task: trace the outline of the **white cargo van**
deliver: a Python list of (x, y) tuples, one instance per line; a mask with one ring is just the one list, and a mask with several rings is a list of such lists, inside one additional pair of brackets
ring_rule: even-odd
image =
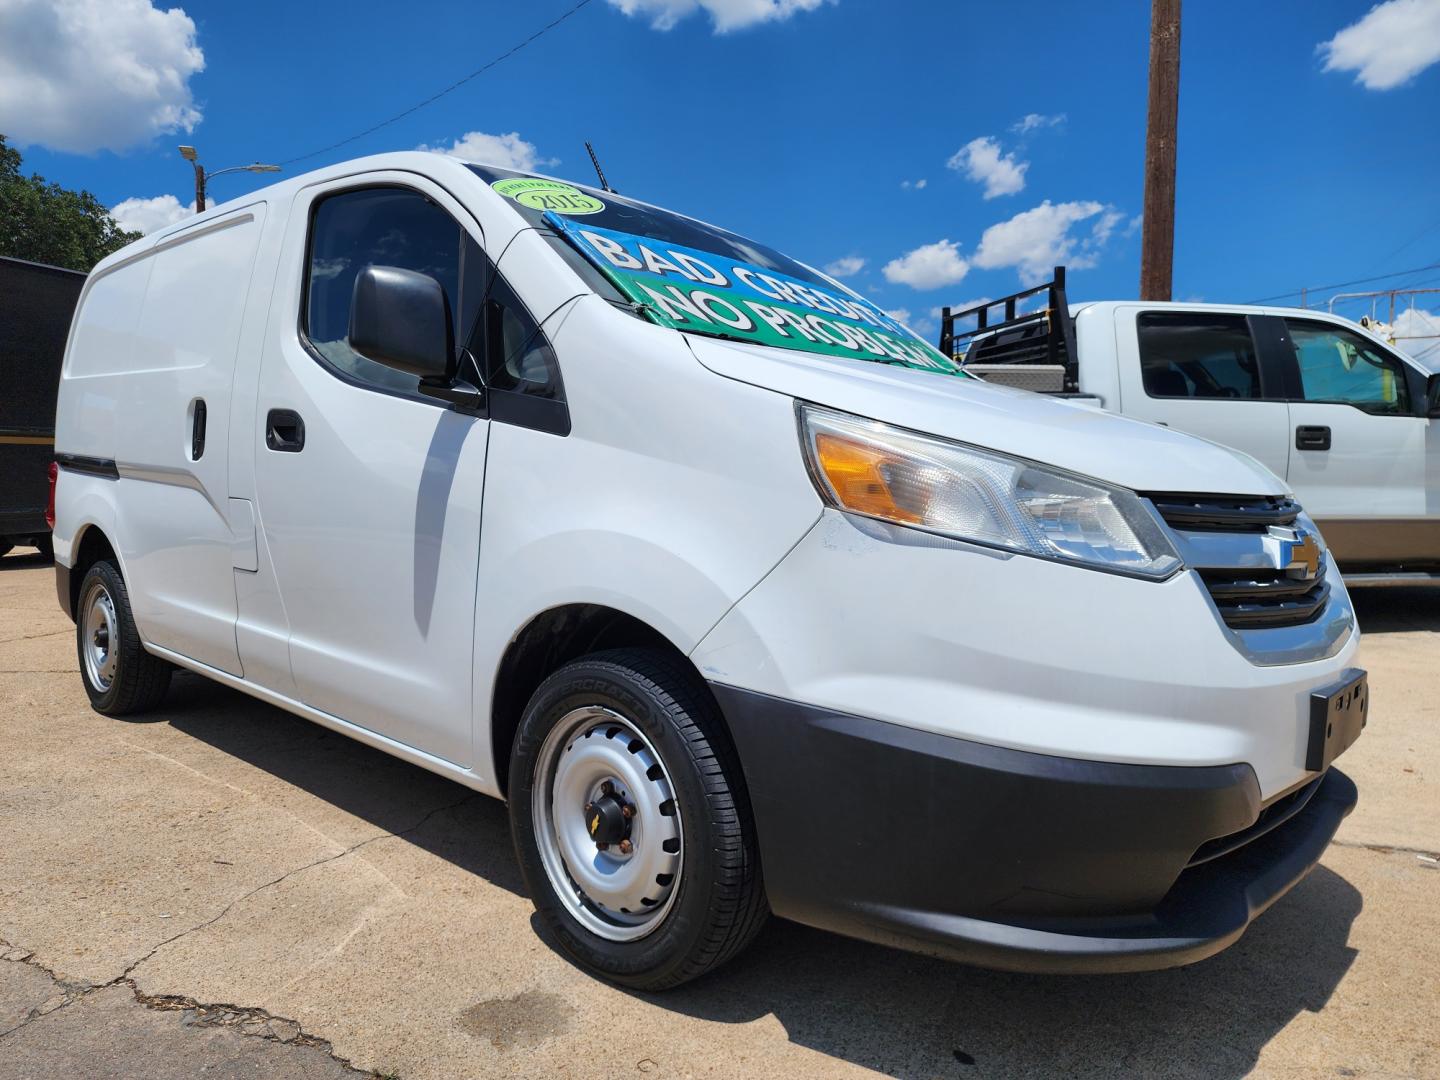
[(145, 238), (102, 262), (87, 281), (69, 340), (59, 398), (54, 516), (59, 602), (75, 619), (83, 685), (103, 714), (155, 708), (177, 664), (509, 802), (518, 859), (540, 915), (572, 958), (616, 982), (659, 989), (698, 976), (741, 949), (768, 912), (871, 940), (998, 967), (1047, 971), (1130, 970), (1186, 964), (1224, 948), (1317, 862), (1357, 794), (1331, 761), (1359, 735), (1369, 703), (1349, 596), (1309, 519), (1278, 478), (1246, 456), (1168, 429), (980, 382), (836, 281), (742, 236), (605, 191), (415, 152), (340, 164), (263, 190)]
[(1077, 397), (1124, 415), (1188, 432), (1243, 451), (1283, 478), (1321, 531), (1349, 584), (1440, 584), (1440, 374), (1394, 348), (1370, 328), (1318, 310), (1173, 302), (1119, 301), (1067, 303), (1063, 268), (1056, 268), (1054, 281), (962, 310), (943, 309), (940, 350), (990, 382)]

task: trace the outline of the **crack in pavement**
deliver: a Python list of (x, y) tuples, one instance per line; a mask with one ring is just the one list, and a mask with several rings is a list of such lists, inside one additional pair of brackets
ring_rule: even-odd
[(231, 901), (215, 916), (180, 932), (160, 942), (124, 969), (109, 985), (128, 980), (131, 974), (140, 966), (152, 958), (164, 947), (189, 935), (212, 926), (221, 920), (236, 906), (263, 891), (279, 884), (291, 877), (313, 868), (339, 860), (370, 844), (386, 839), (402, 837), (421, 828), (435, 816), (448, 810), (453, 810), (481, 796), (478, 792), (472, 792), (464, 798), (429, 811), (416, 823), (404, 829), (380, 834), (345, 848), (337, 853), (304, 864), (252, 889)]
[(1330, 842), (1332, 846), (1371, 851), (1383, 854), (1412, 854), (1433, 860), (1440, 859), (1440, 851), (1429, 849), (1370, 842), (1349, 841), (1334, 839)]
[(52, 970), (35, 960), (33, 953), (15, 946), (4, 939), (0, 939), (0, 960), (26, 965), (42, 972), (64, 995), (63, 1000), (57, 1004), (52, 1005), (53, 997), (30, 1009), (17, 1025), (0, 1032), (0, 1040), (23, 1028), (33, 1021), (67, 1007), (85, 994), (96, 988), (93, 984), (77, 983), (62, 979)]
[(139, 990), (131, 974), (169, 944), (218, 923), (240, 903), (304, 871), (339, 860), (377, 841), (403, 837), (424, 827), (435, 817), (483, 797), (473, 790), (461, 799), (428, 810), (413, 825), (367, 838), (338, 852), (294, 868), (232, 900), (215, 916), (159, 942), (115, 977), (102, 983), (75, 982), (64, 979), (34, 958), (34, 954), (0, 937), (0, 960), (29, 965), (46, 975), (63, 997), (57, 1003), (54, 996), (29, 1010), (17, 1025), (0, 1032), (0, 1040), (96, 992), (121, 985), (128, 987), (136, 1000), (145, 1008), (190, 1011), (192, 1023), (234, 1027), (245, 1035), (318, 1048), (344, 1067), (364, 1076), (379, 1075), (356, 1069), (349, 1060), (337, 1054), (329, 1041), (304, 1031), (298, 1022), (271, 1014), (263, 1008), (220, 1003), (202, 1003), (183, 995), (149, 995)]
[(366, 1077), (378, 1077), (377, 1073), (356, 1068), (349, 1059), (336, 1053), (330, 1041), (306, 1032), (297, 1021), (275, 1015), (262, 1008), (220, 1003), (202, 1003), (183, 995), (148, 995), (139, 990), (133, 981), (123, 975), (103, 983), (78, 983), (60, 978), (55, 972), (34, 958), (33, 954), (0, 938), (0, 960), (24, 964), (42, 972), (65, 995), (62, 1002), (46, 1009), (52, 999), (31, 1009), (19, 1024), (0, 1032), (1, 1040), (38, 1020), (54, 1014), (91, 994), (120, 985), (127, 986), (138, 1004), (152, 1010), (188, 1012), (188, 1023), (206, 1026), (232, 1027), (243, 1035), (296, 1046), (306, 1046), (320, 1050), (347, 1070)]
[(22, 635), (15, 637), (0, 638), (0, 644), (7, 644), (22, 641), (36, 640), (61, 635), (69, 635), (74, 633), (74, 627), (68, 627), (61, 630), (34, 634)]

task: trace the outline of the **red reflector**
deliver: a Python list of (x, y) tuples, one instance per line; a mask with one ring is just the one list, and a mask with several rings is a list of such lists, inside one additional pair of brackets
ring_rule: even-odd
[(45, 514), (45, 519), (48, 527), (53, 531), (55, 523), (56, 495), (59, 468), (57, 462), (51, 461), (48, 467), (48, 499)]

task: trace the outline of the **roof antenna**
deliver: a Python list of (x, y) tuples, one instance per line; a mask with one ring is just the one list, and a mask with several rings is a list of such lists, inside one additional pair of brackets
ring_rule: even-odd
[(609, 186), (602, 169), (596, 153), (590, 141), (586, 140), (585, 145), (600, 182), (600, 186), (607, 192), (614, 194), (619, 194), (615, 190)]

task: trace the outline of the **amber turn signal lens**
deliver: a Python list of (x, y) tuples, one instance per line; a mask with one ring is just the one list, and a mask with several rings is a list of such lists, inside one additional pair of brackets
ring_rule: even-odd
[(815, 451), (819, 466), (840, 506), (853, 512), (907, 524), (917, 524), (923, 522), (923, 516), (897, 505), (882, 469), (886, 464), (897, 465), (902, 463), (882, 448), (829, 433), (817, 433), (815, 440)]

